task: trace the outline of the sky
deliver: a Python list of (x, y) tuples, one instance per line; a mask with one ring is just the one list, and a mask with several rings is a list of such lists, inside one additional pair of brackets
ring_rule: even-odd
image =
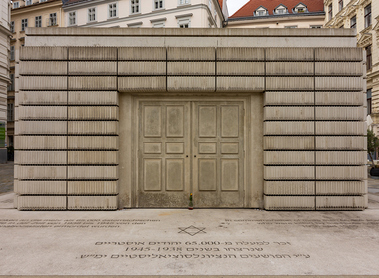
[(234, 13), (246, 3), (250, 1), (248, 0), (227, 0), (227, 4), (228, 8), (229, 16), (233, 15)]

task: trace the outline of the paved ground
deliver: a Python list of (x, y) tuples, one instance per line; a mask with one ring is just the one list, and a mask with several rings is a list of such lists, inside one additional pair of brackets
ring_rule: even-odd
[(14, 166), (14, 165), (13, 161), (11, 161), (5, 164), (0, 164), (0, 195), (6, 193), (13, 192), (14, 189), (13, 184), (13, 176), (14, 170), (13, 172)]

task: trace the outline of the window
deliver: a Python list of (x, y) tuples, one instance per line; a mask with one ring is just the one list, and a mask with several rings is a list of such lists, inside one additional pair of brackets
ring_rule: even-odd
[[(108, 7), (109, 14), (109, 18), (117, 17), (117, 3), (111, 3), (113, 4), (109, 4)], [(137, 0), (133, 0), (135, 1)]]
[(35, 19), (35, 27), (42, 27), (42, 16), (36, 16)]
[(333, 12), (332, 5), (331, 3), (328, 7), (328, 20), (331, 20), (333, 15)]
[(267, 10), (265, 8), (261, 7), (259, 8), (255, 11), (255, 16), (263, 16), (267, 15)]
[(286, 26), (283, 28), (297, 28), (299, 26), (296, 25), (292, 25), (294, 26)]
[(181, 28), (190, 28), (190, 19), (188, 18), (184, 19), (179, 19), (178, 22), (178, 27)]
[(91, 22), (96, 21), (96, 8), (89, 8), (88, 11), (88, 22)]
[(343, 8), (343, 0), (339, 0), (338, 2), (339, 10), (340, 12)]
[(159, 9), (163, 9), (163, 0), (154, 0), (154, 8), (155, 10)]
[(32, 5), (32, 0), (26, 0), (25, 2), (25, 6)]
[(212, 10), (212, 0), (208, 0), (208, 6), (210, 10), (211, 12)]
[(14, 104), (12, 103), (8, 103), (7, 106), (7, 121), (14, 121)]
[(57, 14), (55, 13), (51, 13), (49, 16), (49, 26), (53, 26), (57, 25)]
[(181, 5), (190, 4), (190, 0), (179, 0), (179, 5)]
[(311, 25), (310, 28), (317, 29), (322, 28), (322, 25)]
[(10, 30), (13, 34), (15, 31), (15, 23), (13, 20), (10, 24)]
[(40, 3), (48, 1), (46, 0), (40, 0)]
[(68, 22), (69, 20), (69, 26), (70, 26), (76, 25), (76, 11), (72, 12), (69, 12), (69, 17)]
[(19, 8), (19, 2), (13, 2), (13, 6), (14, 10), (15, 8)]
[(284, 6), (280, 6), (276, 8), (274, 12), (276, 14), (286, 14), (287, 12), (287, 8)]
[(140, 11), (139, 0), (131, 0), (131, 14), (140, 13)]
[(370, 45), (365, 48), (366, 52), (366, 69), (367, 71), (371, 69), (372, 67), (372, 58), (371, 45)]
[(371, 24), (371, 4), (367, 5), (364, 9), (364, 20), (365, 24), (364, 27), (366, 28), (370, 26)]
[(10, 74), (10, 76), (11, 84), (9, 85), (7, 90), (9, 91), (13, 91), (15, 90), (14, 79), (14, 74)]
[(373, 90), (369, 89), (367, 91), (367, 115), (370, 115), (372, 112), (372, 91)]
[(25, 28), (28, 27), (28, 19), (22, 19), (21, 24), (21, 31), (25, 31)]
[(10, 60), (13, 61), (15, 60), (15, 46), (10, 46)]
[(350, 28), (356, 28), (356, 16), (353, 16), (350, 20)]

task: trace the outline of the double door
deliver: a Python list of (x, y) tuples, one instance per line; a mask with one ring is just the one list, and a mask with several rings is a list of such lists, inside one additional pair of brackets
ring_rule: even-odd
[(138, 179), (136, 193), (136, 207), (163, 208), (184, 208), (188, 206), (190, 193), (193, 193), (193, 199), (194, 207), (203, 208), (215, 208), (244, 207), (244, 103), (240, 101), (140, 101), (138, 120), (139, 129), (138, 142)]

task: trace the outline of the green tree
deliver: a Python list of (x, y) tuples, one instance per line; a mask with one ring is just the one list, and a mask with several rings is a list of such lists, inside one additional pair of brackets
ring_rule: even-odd
[(372, 153), (379, 147), (379, 139), (375, 136), (374, 132), (369, 129), (367, 131), (367, 151), (369, 155), (373, 165), (374, 168), (375, 166), (374, 161), (372, 157)]

